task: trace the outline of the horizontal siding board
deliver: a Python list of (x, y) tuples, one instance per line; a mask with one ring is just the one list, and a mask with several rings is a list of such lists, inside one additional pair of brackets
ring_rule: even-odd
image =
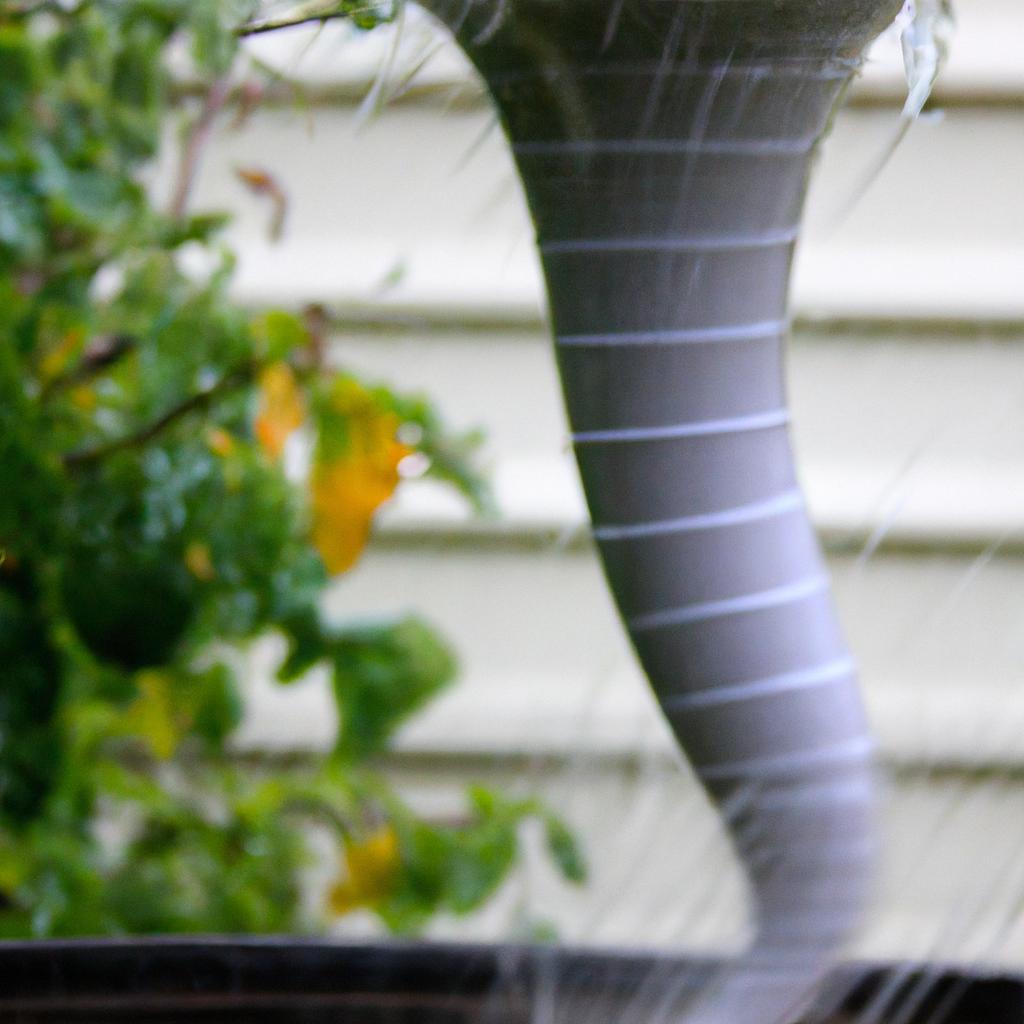
[[(394, 29), (384, 28), (368, 35), (353, 34), (344, 24), (335, 24), (318, 31), (316, 27), (250, 39), (246, 45), (263, 61), (302, 83), (308, 92), (328, 98), (360, 98), (371, 87), (392, 50)], [(936, 94), (940, 102), (1019, 95), (1024, 89), (1024, 69), (1020, 61), (1021, 41), (1024, 36), (1024, 14), (1017, 0), (964, 0), (956, 6), (957, 24), (949, 61)], [(455, 91), (483, 97), (467, 60), (419, 10), (411, 8), (401, 26), (399, 44), (386, 80), (399, 92), (432, 93), (443, 102)], [(898, 43), (892, 31), (875, 46), (851, 99), (873, 102), (901, 102), (906, 89)], [(418, 67), (418, 73), (408, 82), (409, 72)]]
[[(588, 885), (578, 889), (561, 883), (547, 862), (541, 835), (527, 832), (527, 863), (489, 908), (468, 921), (441, 920), (432, 927), (434, 936), (501, 939), (532, 914), (554, 923), (563, 942), (583, 945), (713, 952), (735, 951), (747, 933), (743, 884), (719, 822), (689, 774), (656, 762), (645, 762), (629, 775), (586, 763), (564, 766), (493, 766), (482, 777), (487, 783), (521, 792), (539, 792), (572, 823), (583, 844), (592, 870)], [(886, 786), (881, 817), (882, 858), (869, 910), (848, 954), (865, 958), (918, 958), (936, 962), (1020, 968), (1024, 961), (1024, 930), (1017, 911), (1024, 866), (1019, 854), (1024, 837), (1024, 795), (1018, 785), (999, 780), (950, 780), (898, 777)], [(412, 803), (425, 810), (453, 814), (462, 804), (462, 776), (458, 768), (420, 762), (395, 774)], [(903, 1007), (904, 991), (886, 1008), (895, 1020)]]
[[(327, 607), (332, 618), (419, 611), (449, 637), (459, 653), (462, 668), (458, 685), (401, 733), (399, 750), (469, 755), (549, 754), (572, 756), (585, 751), (602, 756), (670, 752), (670, 743), (614, 612), (593, 552), (551, 546), (548, 550), (471, 552), (426, 544), (411, 558), (408, 551), (373, 550), (330, 596)], [(895, 763), (998, 767), (1019, 764), (1024, 757), (1024, 645), (1021, 558), (997, 559), (979, 573), (976, 559), (939, 554), (928, 558), (882, 557), (863, 563), (843, 555), (829, 559), (840, 611), (860, 666), (868, 702), (884, 758)], [(331, 736), (326, 682), (312, 679), (296, 695), (287, 727), (277, 715), (283, 699), (258, 700), (238, 742), (242, 747), (321, 748)], [(278, 651), (259, 648), (248, 676), (260, 687)]]
[[(317, 109), (306, 119), (286, 110), (262, 110), (241, 131), (219, 131), (202, 166), (194, 207), (237, 209), (241, 215), (228, 236), (241, 254), (235, 296), (251, 304), (320, 302), (354, 311), (540, 322), (544, 305), (539, 267), (521, 194), (503, 138), (485, 110), (436, 111), (399, 107), (386, 110), (362, 129), (353, 109)], [(827, 146), (811, 193), (807, 235), (799, 249), (793, 303), (798, 317), (907, 320), (980, 319), (1024, 323), (1024, 211), (1018, 183), (1024, 179), (1024, 136), (1018, 111), (963, 107), (950, 110), (942, 120), (918, 123), (868, 190), (858, 198), (864, 174), (884, 152), (899, 124), (893, 111), (860, 109), (843, 113)], [(273, 245), (266, 236), (270, 211), (237, 180), (237, 167), (269, 169), (290, 197), (284, 241)], [(170, 193), (174, 164), (168, 142), (168, 158), (153, 175), (152, 187), (159, 198)]]
[[(813, 514), (834, 544), (863, 546), (872, 533), (885, 525), (890, 544), (940, 547), (947, 543), (985, 548), (996, 540), (1019, 549), (1024, 531), (1024, 412), (1019, 383), (1024, 377), (1024, 335), (951, 336), (943, 333), (861, 335), (854, 328), (835, 333), (802, 328), (796, 334), (788, 365), (796, 442)], [(583, 505), (568, 447), (568, 437), (550, 344), (540, 331), (463, 335), (411, 328), (391, 334), (345, 332), (331, 349), (336, 363), (407, 390), (426, 390), (456, 429), (483, 428), (489, 438), (485, 452), (503, 514), (497, 522), (469, 523), (462, 503), (432, 488), (411, 489), (383, 519), (383, 537), (466, 530), (471, 540), (507, 538), (519, 531), (545, 536), (578, 532), (583, 522)]]

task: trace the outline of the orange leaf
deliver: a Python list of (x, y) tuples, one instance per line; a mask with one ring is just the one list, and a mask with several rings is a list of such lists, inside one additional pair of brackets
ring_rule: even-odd
[(339, 455), (316, 464), (312, 477), (312, 537), (330, 573), (342, 573), (356, 563), (368, 540), (373, 516), (378, 507), (392, 495), (399, 481), (398, 465), (411, 451), (395, 438), (400, 421), (394, 413), (380, 407), (370, 394), (353, 381), (345, 381), (340, 384), (334, 400), (335, 409), (344, 416), (347, 430), (347, 444)]
[(261, 407), (255, 421), (254, 427), (257, 438), (266, 453), (275, 459), (280, 458), (290, 435), (300, 427), (304, 419), (305, 408), (302, 394), (291, 368), (285, 363), (280, 362), (272, 364), (262, 371), (259, 378), (261, 397)]
[(211, 452), (223, 458), (229, 457), (233, 452), (235, 448), (235, 444), (233, 436), (222, 428), (214, 427), (207, 431), (206, 438), (207, 445)]
[(236, 173), (240, 180), (248, 186), (251, 190), (258, 192), (267, 192), (271, 190), (275, 187), (273, 178), (269, 173), (263, 170), (255, 168), (237, 168)]
[(244, 184), (256, 195), (268, 197), (273, 206), (273, 213), (269, 231), (271, 241), (278, 241), (282, 235), (287, 212), (288, 202), (286, 193), (273, 176), (266, 171), (258, 168), (236, 168), (236, 174), (240, 181)]

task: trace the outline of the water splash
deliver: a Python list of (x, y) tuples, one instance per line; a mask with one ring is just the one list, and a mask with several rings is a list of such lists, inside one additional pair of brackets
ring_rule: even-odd
[(849, 215), (881, 174), (913, 125), (921, 116), (947, 59), (955, 25), (955, 19), (952, 0), (907, 0), (894, 25), (899, 33), (907, 85), (907, 96), (894, 132), (877, 157), (873, 159), (848, 197), (842, 203), (837, 214), (831, 220), (833, 229), (838, 227)]
[(908, 94), (901, 115), (903, 121), (912, 122), (920, 115), (932, 93), (936, 82), (948, 56), (950, 43), (955, 25), (955, 18), (951, 0), (908, 0), (896, 23), (901, 28), (900, 37), (907, 82)]

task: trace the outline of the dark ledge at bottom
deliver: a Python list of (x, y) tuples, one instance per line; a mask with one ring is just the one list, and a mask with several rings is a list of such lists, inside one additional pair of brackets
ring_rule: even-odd
[[(546, 947), (458, 946), (422, 943), (340, 944), (289, 939), (190, 938), (186, 939), (0, 943), (0, 1021), (21, 1024), (138, 1021), (149, 1024), (233, 1022), (260, 1024), (530, 1024), (538, 1020), (554, 1024), (644, 1024), (678, 1004), (729, 966), (727, 961)], [(836, 969), (823, 987), (819, 1005), (806, 1019), (819, 1022), (860, 1021), (869, 1024), (1017, 1024), (1024, 1019), (1024, 978), (1007, 973), (912, 962), (847, 964)]]

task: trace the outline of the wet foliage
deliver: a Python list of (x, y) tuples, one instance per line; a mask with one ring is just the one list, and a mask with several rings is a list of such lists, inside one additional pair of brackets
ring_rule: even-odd
[[(79, 3), (0, 3), (0, 936), (317, 930), (335, 916), (368, 907), (396, 930), (420, 929), (439, 911), (466, 913), (487, 900), (516, 862), (523, 819), (540, 820), (554, 860), (569, 879), (584, 872), (572, 836), (543, 806), (474, 789), (462, 821), (436, 824), (413, 814), (371, 764), (400, 726), (453, 680), (457, 660), (441, 636), (419, 616), (328, 623), (320, 611), (325, 588), (359, 561), (376, 510), (401, 484), (400, 465), (409, 455), (480, 507), (487, 492), (472, 462), (477, 438), (450, 434), (431, 403), (327, 366), (324, 311), (242, 310), (228, 298), (233, 258), (221, 235), (224, 214), (188, 211), (190, 152), (194, 158), (215, 107), (237, 90), (240, 37), (281, 14), (241, 0), (84, 0)], [(243, 653), (268, 633), (285, 639), (277, 685), (287, 686), (315, 667), (327, 671), (340, 722), (333, 751), (279, 768), (244, 763), (232, 742), (247, 706)], [(187, 50), (202, 109), (182, 127), (182, 178), (170, 210), (158, 209), (140, 182), (178, 116), (166, 55), (171, 47)], [(333, 835), (341, 872), (329, 894), (312, 902), (302, 892), (315, 830)], [(198, 249), (214, 269), (198, 277), (184, 268)], [(292, 451), (306, 452), (312, 468), (298, 475), (286, 467)], [(391, 15), (359, 7), (364, 26)]]

